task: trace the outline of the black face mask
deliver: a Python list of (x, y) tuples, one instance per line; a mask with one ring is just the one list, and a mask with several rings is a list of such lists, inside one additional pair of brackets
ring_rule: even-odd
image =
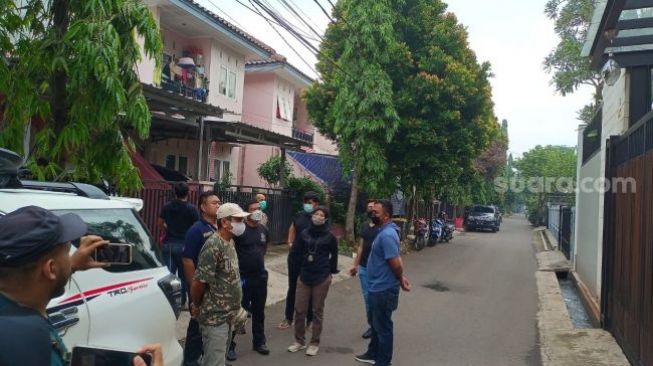
[(376, 225), (382, 224), (381, 223), (381, 219), (378, 217), (375, 216), (371, 218), (372, 222)]

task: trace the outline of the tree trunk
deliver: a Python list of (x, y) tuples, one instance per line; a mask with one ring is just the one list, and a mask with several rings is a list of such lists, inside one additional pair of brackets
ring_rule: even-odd
[(358, 200), (359, 186), (359, 173), (358, 168), (355, 168), (352, 174), (352, 187), (351, 192), (346, 218), (345, 238), (349, 245), (353, 245), (355, 242), (355, 233), (354, 229), (355, 225), (356, 209)]
[[(51, 106), (53, 122), (53, 129), (57, 137), (68, 122), (68, 112), (66, 99), (66, 92), (67, 76), (64, 70), (56, 70), (52, 77), (52, 89)], [(58, 38), (62, 39), (67, 31), (70, 21), (69, 12), (70, 0), (53, 0), (52, 4), (53, 18), (53, 25)], [(66, 154), (60, 151), (57, 163), (65, 170)]]

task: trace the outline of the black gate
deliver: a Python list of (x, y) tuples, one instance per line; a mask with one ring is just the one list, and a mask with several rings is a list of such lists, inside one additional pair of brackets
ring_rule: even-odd
[[(606, 152), (606, 180), (612, 183), (612, 188), (605, 193), (603, 244), (603, 266), (601, 314), (603, 326), (612, 333), (632, 363), (639, 366), (653, 366), (653, 224), (653, 143), (653, 112), (648, 114), (621, 136), (612, 136), (608, 142)], [(630, 180), (635, 186), (626, 183)]]
[(563, 206), (560, 211), (560, 226), (559, 236), (560, 249), (569, 260), (571, 253), (570, 251), (571, 247), (571, 224), (572, 212), (571, 207)]

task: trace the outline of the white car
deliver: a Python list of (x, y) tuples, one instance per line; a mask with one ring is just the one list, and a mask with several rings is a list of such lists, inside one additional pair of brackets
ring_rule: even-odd
[[(157, 343), (162, 344), (166, 366), (178, 366), (182, 363), (183, 351), (175, 336), (175, 324), (180, 311), (181, 283), (161, 262), (155, 243), (135, 209), (143, 206), (140, 200), (110, 198), (96, 187), (82, 184), (33, 182), (23, 181), (20, 188), (0, 188), (0, 215), (6, 214), (24, 206), (35, 205), (51, 210), (54, 214), (76, 213), (89, 225), (89, 231), (113, 242), (130, 243), (134, 245), (132, 264), (79, 272), (74, 274), (63, 296), (53, 299), (48, 305), (48, 313), (52, 322), (62, 335), (66, 346), (70, 349), (77, 344), (125, 350), (135, 350), (144, 344)], [(17, 181), (10, 185), (5, 180), (5, 186), (14, 187)]]

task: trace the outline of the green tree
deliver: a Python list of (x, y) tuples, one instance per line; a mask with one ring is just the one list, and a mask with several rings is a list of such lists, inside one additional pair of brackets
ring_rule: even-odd
[(289, 177), (292, 170), (290, 164), (279, 156), (272, 156), (269, 160), (262, 164), (257, 168), (257, 172), (260, 177), (265, 180), (268, 185), (272, 187), (279, 185), (283, 177)]
[(553, 76), (551, 82), (562, 96), (575, 92), (582, 85), (588, 85), (594, 87), (594, 101), (579, 111), (578, 117), (585, 122), (589, 121), (602, 100), (603, 81), (599, 73), (592, 69), (590, 65), (590, 59), (580, 55), (586, 39), (594, 8), (594, 0), (548, 0), (545, 6), (545, 13), (554, 23), (554, 29), (560, 40), (555, 49), (551, 51), (544, 61), (544, 69)]
[(475, 160), (486, 148), (492, 136), (499, 129), (494, 116), (489, 79), (490, 75), (490, 64), (480, 64), (469, 46), (465, 28), (441, 1), (421, 0), (393, 1), (393, 8), (396, 13), (398, 38), (405, 44), (409, 51), (410, 63), (399, 64), (391, 71), (395, 92), (395, 105), (402, 122), (392, 143), (387, 146), (387, 155), (393, 172), (403, 192), (407, 194), (414, 191), (419, 198), (430, 199), (443, 196), (460, 201), (459, 186), (469, 182), (465, 177), (473, 173)]
[[(135, 67), (144, 53), (160, 64), (162, 45), (158, 27), (146, 5), (136, 0), (37, 0), (18, 2), (11, 0), (0, 0), (0, 92), (5, 96), (0, 101), (0, 146), (22, 152), (26, 132), (34, 133), (28, 165), (39, 179), (53, 179), (57, 177), (80, 180), (94, 183), (105, 179), (114, 182), (120, 190), (139, 188), (141, 184), (138, 173), (131, 161), (129, 154), (134, 148), (132, 137), (147, 138), (150, 126), (150, 114)], [(139, 46), (138, 37), (142, 39), (143, 47)]]
[(334, 22), (330, 23), (320, 47), (317, 66), (321, 80), (312, 85), (305, 94), (308, 111), (318, 129), (338, 142), (340, 158), (346, 171), (352, 171), (352, 190), (346, 216), (346, 240), (353, 244), (356, 206), (359, 188), (371, 194), (392, 190), (392, 180), (387, 179), (388, 165), (384, 150), (386, 145), (391, 142), (399, 125), (399, 118), (394, 105), (393, 80), (389, 74), (391, 66), (408, 61), (406, 48), (397, 41), (394, 26), (396, 17), (391, 8), (391, 0), (341, 0), (336, 5), (333, 12)]
[[(576, 175), (576, 151), (574, 147), (548, 145), (543, 147), (538, 145), (524, 154), (515, 164), (518, 171), (519, 178), (523, 180), (525, 189), (524, 196), (529, 213), (529, 219), (534, 226), (542, 225), (545, 221), (547, 197), (551, 194), (573, 194), (573, 187)], [(563, 178), (572, 184), (561, 184), (559, 178)]]

